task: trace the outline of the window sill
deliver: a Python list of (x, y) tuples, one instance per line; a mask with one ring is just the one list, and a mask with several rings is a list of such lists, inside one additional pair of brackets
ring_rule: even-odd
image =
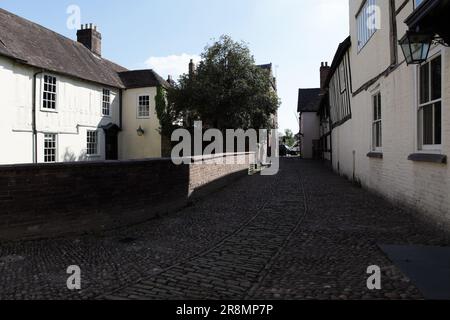
[(383, 153), (381, 152), (369, 152), (367, 155), (367, 157), (377, 159), (383, 159)]
[(54, 109), (49, 109), (41, 108), (40, 110), (41, 112), (50, 113), (58, 113), (58, 110)]
[(440, 154), (424, 153), (416, 153), (409, 155), (408, 160), (412, 161), (421, 162), (426, 162), (443, 164), (447, 164), (447, 156), (445, 155)]

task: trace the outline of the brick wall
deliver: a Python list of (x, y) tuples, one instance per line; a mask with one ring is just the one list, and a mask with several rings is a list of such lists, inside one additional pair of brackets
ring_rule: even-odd
[(248, 158), (242, 159), (243, 155), (223, 155), (219, 157), (231, 162), (241, 159), (237, 164), (215, 164), (212, 158), (203, 163), (198, 160), (193, 164), (176, 166), (169, 159), (83, 163), (0, 166), (0, 240), (10, 240), (52, 237), (69, 234), (79, 234), (139, 223), (182, 207), (186, 204), (190, 197), (202, 196), (229, 183), (231, 179), (248, 173)]

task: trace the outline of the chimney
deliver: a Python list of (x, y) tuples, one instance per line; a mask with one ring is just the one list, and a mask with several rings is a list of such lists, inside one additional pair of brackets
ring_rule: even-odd
[(324, 90), (325, 85), (325, 81), (326, 81), (330, 72), (330, 66), (328, 66), (328, 62), (322, 62), (320, 66), (320, 89)]
[(174, 81), (171, 75), (168, 75), (168, 77), (167, 82), (171, 85), (175, 84), (174, 83)]
[(195, 65), (193, 61), (193, 59), (191, 59), (189, 65), (189, 76), (192, 77), (194, 75), (195, 71)]
[(320, 72), (320, 87), (323, 91), (324, 90), (325, 82), (329, 74), (331, 68), (328, 66), (328, 62), (323, 62), (321, 63)]
[(81, 29), (77, 31), (77, 41), (82, 44), (90, 50), (95, 54), (99, 56), (101, 56), (101, 42), (102, 38), (100, 33), (98, 32), (97, 27), (90, 23), (91, 24), (81, 25)]

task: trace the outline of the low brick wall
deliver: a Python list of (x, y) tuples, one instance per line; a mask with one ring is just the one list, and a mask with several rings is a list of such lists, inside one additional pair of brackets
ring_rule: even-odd
[[(13, 240), (37, 238), (48, 238), (65, 235), (93, 232), (139, 223), (183, 207), (193, 197), (203, 196), (229, 183), (231, 179), (248, 174), (248, 155), (240, 154), (211, 157), (202, 162), (198, 159), (192, 164), (175, 166), (170, 159), (155, 159), (136, 161), (93, 162), (83, 163), (0, 166), (0, 240)], [(215, 164), (216, 160), (221, 157), (233, 162), (239, 158), (239, 164)]]

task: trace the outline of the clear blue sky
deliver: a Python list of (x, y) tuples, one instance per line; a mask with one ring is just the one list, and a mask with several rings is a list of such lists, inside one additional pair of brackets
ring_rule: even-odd
[(279, 114), (281, 130), (289, 128), (298, 133), (298, 124), (296, 118), (298, 88), (319, 87), (319, 67), (321, 61), (331, 61), (339, 42), (343, 41), (348, 34), (348, 0), (127, 0), (75, 0), (71, 1), (61, 0), (0, 0), (0, 7), (47, 27), (72, 39), (76, 39), (76, 31), (68, 28), (66, 23), (68, 18), (67, 9), (70, 5), (77, 5), (81, 10), (81, 22), (97, 24), (102, 34), (103, 56), (130, 69), (145, 68), (151, 67), (165, 77), (170, 73), (175, 75), (185, 71), (186, 60), (200, 54), (206, 45), (223, 34), (230, 35), (233, 39), (247, 42), (258, 64), (273, 62), (276, 67), (280, 97), (283, 103)]

